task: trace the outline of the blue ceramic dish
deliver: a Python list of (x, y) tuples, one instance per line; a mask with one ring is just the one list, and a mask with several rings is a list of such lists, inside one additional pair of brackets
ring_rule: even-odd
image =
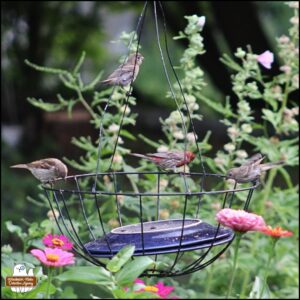
[(233, 239), (234, 235), (232, 230), (219, 227), (218, 233), (216, 227), (197, 219), (185, 219), (184, 224), (184, 228), (182, 231), (183, 219), (176, 219), (174, 220), (165, 220), (148, 222), (144, 222), (143, 225), (137, 224), (120, 227), (115, 229), (105, 236), (85, 244), (86, 250), (95, 256), (104, 257), (110, 257), (117, 253), (122, 248), (126, 245), (130, 244), (135, 246), (135, 251), (134, 255), (147, 255), (167, 253), (195, 250), (226, 243)]

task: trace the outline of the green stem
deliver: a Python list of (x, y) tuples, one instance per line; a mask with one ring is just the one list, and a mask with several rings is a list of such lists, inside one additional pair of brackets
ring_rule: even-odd
[[(270, 194), (274, 179), (276, 175), (277, 171), (276, 169), (271, 169), (270, 172), (269, 177), (264, 190), (263, 197), (263, 198), (258, 209), (258, 214), (261, 214), (263, 210), (265, 201), (267, 200)], [(240, 296), (241, 294), (241, 298), (244, 298), (245, 296), (247, 285), (247, 284), (249, 280), (250, 274), (248, 271), (245, 276), (243, 281)], [(251, 252), (251, 256), (254, 256), (256, 251), (257, 251), (257, 247), (258, 237), (260, 235), (255, 235), (255, 237), (252, 244)]]
[(85, 100), (83, 97), (83, 96), (79, 88), (78, 87), (77, 92), (79, 99), (83, 105), (93, 118), (95, 121), (97, 118), (97, 116), (89, 105)]
[(290, 78), (288, 78), (285, 85), (284, 95), (281, 108), (280, 107), (280, 112), (282, 116), (283, 119), (283, 112), (286, 106), (288, 98), (289, 90), (289, 88)]
[(49, 267), (48, 270), (48, 281), (47, 288), (46, 292), (45, 299), (49, 299), (50, 285), (51, 287), (52, 272), (53, 268), (51, 267)]
[(277, 173), (277, 169), (271, 169), (269, 173), (269, 176), (266, 184), (264, 190), (264, 195), (262, 201), (260, 202), (260, 206), (258, 212), (260, 214), (262, 213), (264, 206), (265, 203), (269, 197), (273, 184), (274, 179)]
[(260, 292), (259, 298), (260, 300), (263, 296), (264, 291), (267, 284), (267, 280), (270, 267), (270, 265), (271, 261), (275, 254), (275, 246), (278, 239), (279, 238), (273, 238), (272, 236), (272, 240), (271, 249), (270, 249), (267, 263), (265, 267), (265, 273), (263, 285)]
[(237, 261), (239, 246), (241, 238), (243, 233), (237, 232), (236, 233), (236, 241), (234, 251), (234, 259), (233, 266), (231, 274), (230, 284), (228, 290), (227, 289), (226, 300), (230, 296), (233, 284), (236, 271)]
[(213, 268), (214, 264), (212, 264), (210, 270), (209, 268), (208, 274), (205, 285), (205, 291), (204, 296), (205, 294), (204, 298), (206, 299), (208, 298), (208, 294), (211, 286), (211, 282), (213, 277)]

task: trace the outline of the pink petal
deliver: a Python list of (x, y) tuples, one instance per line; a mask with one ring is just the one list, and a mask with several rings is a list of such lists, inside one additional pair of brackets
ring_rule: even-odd
[(261, 216), (241, 210), (237, 210), (226, 208), (227, 209), (223, 209), (217, 213), (216, 217), (218, 222), (223, 225), (227, 227), (229, 227), (236, 231), (242, 232), (253, 231), (260, 231), (263, 226), (264, 228), (265, 224), (264, 220)]
[[(58, 267), (75, 263), (74, 257), (74, 253), (67, 252), (57, 248), (45, 248), (44, 251), (37, 249), (35, 249), (31, 250), (31, 253), (45, 265), (49, 266)], [(46, 256), (50, 254), (59, 256), (57, 261), (49, 261)]]
[(134, 280), (134, 283), (138, 284), (142, 284), (145, 285), (145, 282), (142, 280), (138, 278)]
[(273, 63), (274, 59), (274, 54), (268, 50), (263, 53), (257, 56), (257, 61), (266, 68), (269, 69), (271, 69), (271, 64)]
[(159, 289), (157, 293), (160, 297), (164, 298), (170, 294), (174, 289), (174, 287), (170, 286), (165, 286), (163, 282), (159, 282), (154, 286), (157, 287)]

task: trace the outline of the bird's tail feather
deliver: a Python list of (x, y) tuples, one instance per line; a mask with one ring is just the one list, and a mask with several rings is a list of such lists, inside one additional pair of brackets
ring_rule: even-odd
[(142, 158), (146, 158), (147, 160), (148, 157), (142, 154), (134, 153), (129, 153), (130, 155)]
[(106, 85), (110, 83), (110, 79), (105, 79), (107, 80), (100, 81), (100, 84)]
[(9, 167), (13, 168), (26, 168), (27, 170), (28, 166), (25, 164), (20, 164), (11, 166)]
[(266, 171), (274, 167), (276, 167), (284, 164), (286, 162), (282, 160), (280, 160), (280, 161), (268, 163), (262, 164), (261, 163), (260, 168), (262, 171)]

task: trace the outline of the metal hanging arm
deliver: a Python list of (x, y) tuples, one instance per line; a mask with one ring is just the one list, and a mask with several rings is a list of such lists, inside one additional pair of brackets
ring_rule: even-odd
[[(99, 129), (99, 140), (98, 144), (97, 161), (95, 177), (94, 184), (92, 190), (95, 193), (96, 189), (97, 180), (99, 172), (102, 146), (101, 143), (102, 139), (103, 123), (104, 117), (110, 104), (110, 102), (116, 88), (116, 85), (114, 85), (111, 93), (104, 109), (102, 114), (101, 121)], [(146, 1), (143, 7), (143, 9), (138, 20), (136, 28), (132, 37), (128, 45), (128, 51), (126, 56), (121, 66), (121, 71), (128, 57), (130, 52), (130, 48), (139, 29), (141, 25), (141, 23), (144, 19), (146, 13), (148, 2), (149, 1)], [(119, 129), (118, 136), (116, 141), (116, 145), (117, 143), (119, 138), (120, 131)], [(129, 97), (129, 95), (128, 94), (126, 104), (127, 105)], [(132, 87), (132, 81), (130, 84), (130, 90)], [(136, 64), (136, 60), (135, 59), (134, 71)], [(137, 55), (138, 49), (138, 45), (137, 48), (136, 53)], [(114, 148), (114, 152), (116, 151), (116, 146)], [(127, 107), (126, 105), (124, 113), (125, 112)], [(112, 159), (113, 159), (114, 153), (113, 153)]]

